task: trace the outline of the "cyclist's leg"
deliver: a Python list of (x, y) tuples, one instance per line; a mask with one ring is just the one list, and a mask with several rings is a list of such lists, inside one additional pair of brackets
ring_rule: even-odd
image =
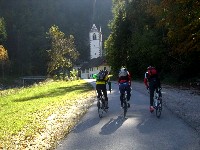
[(108, 108), (108, 99), (107, 94), (106, 83), (105, 85), (101, 85), (101, 87), (105, 100), (105, 107)]
[(162, 94), (160, 89), (158, 92), (159, 93), (159, 97), (162, 98)]
[(154, 99), (153, 101), (154, 95), (155, 85), (153, 81), (150, 81), (149, 84), (150, 98), (150, 110), (152, 113), (153, 109), (153, 103)]
[(109, 91), (111, 91), (111, 81), (108, 82), (109, 87)]
[(159, 90), (160, 84), (158, 80), (156, 83), (156, 93), (158, 93), (160, 99), (162, 96), (161, 90)]
[(102, 94), (101, 92), (101, 88), (100, 85), (96, 85), (97, 96), (98, 100)]
[(129, 102), (131, 95), (130, 91), (131, 93), (130, 85), (127, 85), (126, 89), (127, 95), (127, 99), (128, 103), (127, 101), (128, 109), (130, 107), (130, 103)]
[(127, 85), (126, 89), (127, 93), (127, 101), (129, 101), (131, 96), (131, 92), (130, 94), (131, 90), (130, 85)]
[(105, 101), (108, 101), (107, 92), (105, 89), (102, 89), (103, 94), (105, 98)]

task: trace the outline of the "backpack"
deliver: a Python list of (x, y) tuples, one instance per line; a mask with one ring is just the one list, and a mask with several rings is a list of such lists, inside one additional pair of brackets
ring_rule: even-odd
[(124, 68), (122, 68), (119, 73), (119, 77), (125, 76), (124, 77), (128, 75), (128, 73), (126, 69)]
[(147, 69), (148, 75), (151, 77), (153, 77), (157, 75), (157, 70), (153, 67), (151, 67)]
[(105, 77), (105, 75), (106, 75), (104, 71), (100, 71), (97, 75), (97, 81), (104, 81)]

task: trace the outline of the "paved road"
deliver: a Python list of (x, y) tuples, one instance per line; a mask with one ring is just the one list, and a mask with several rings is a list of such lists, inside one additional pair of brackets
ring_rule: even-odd
[[(155, 113), (151, 114), (148, 109), (149, 107), (149, 99), (148, 95), (136, 90), (133, 85), (131, 100), (131, 107), (128, 111), (127, 116), (127, 120), (122, 118), (123, 113), (120, 107), (119, 94), (117, 84), (112, 85), (113, 90), (111, 94), (108, 91), (109, 104), (110, 108), (108, 114), (107, 112), (101, 120), (98, 116), (96, 105), (96, 101), (91, 107), (88, 112), (74, 129), (61, 143), (58, 147), (57, 150), (122, 150), (150, 150), (154, 149), (159, 150), (200, 150), (200, 138), (196, 132), (183, 121), (174, 115), (168, 110), (164, 106), (163, 110), (162, 115), (160, 119), (156, 118)], [(89, 80), (93, 86), (94, 84), (94, 80)]]

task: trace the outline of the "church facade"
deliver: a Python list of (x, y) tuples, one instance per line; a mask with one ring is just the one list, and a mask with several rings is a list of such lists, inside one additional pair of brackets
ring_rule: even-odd
[(101, 26), (99, 31), (95, 25), (94, 23), (89, 33), (90, 49), (90, 59), (101, 57), (103, 55), (102, 52), (102, 39)]
[(97, 28), (95, 24), (94, 23), (89, 33), (90, 51), (90, 61), (82, 65), (81, 69), (80, 67), (81, 73), (81, 78), (84, 79), (92, 79), (93, 74), (97, 74), (100, 70), (105, 70), (110, 71), (111, 69), (111, 67), (107, 64), (105, 56), (103, 54), (103, 47), (101, 27), (100, 27), (99, 31)]

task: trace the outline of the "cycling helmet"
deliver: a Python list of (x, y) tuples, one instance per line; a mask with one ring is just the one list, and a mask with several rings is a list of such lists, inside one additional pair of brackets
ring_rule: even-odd
[(128, 70), (124, 67), (123, 67), (119, 70), (121, 71), (125, 71)]
[(153, 68), (150, 64), (147, 68), (147, 70)]
[(106, 76), (108, 73), (108, 71), (106, 70), (104, 70)]

